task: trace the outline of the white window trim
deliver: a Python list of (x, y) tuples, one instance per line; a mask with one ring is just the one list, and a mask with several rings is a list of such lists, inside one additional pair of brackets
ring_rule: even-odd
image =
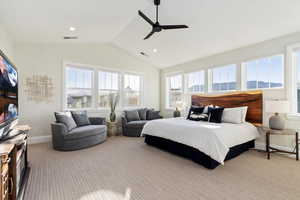
[(287, 98), (290, 103), (290, 108), (291, 114), (288, 115), (288, 118), (300, 120), (300, 114), (298, 113), (297, 112), (297, 72), (294, 54), (296, 50), (300, 48), (300, 43), (296, 43), (287, 47), (286, 62), (286, 80)]
[[(121, 100), (122, 104), (121, 104), (123, 109), (131, 109), (140, 108), (144, 106), (144, 77), (141, 73), (129, 72), (123, 72), (121, 78), (121, 94), (122, 94), (120, 99), (123, 99)], [(125, 74), (139, 76), (140, 78), (140, 105), (136, 106), (123, 106), (124, 97), (123, 93), (124, 95), (124, 76)]]
[[(61, 98), (62, 106), (61, 105), (63, 111), (69, 110), (67, 111), (86, 110), (92, 112), (104, 111), (106, 112), (110, 110), (109, 108), (98, 107), (98, 94), (99, 90), (98, 85), (99, 71), (106, 71), (110, 72), (119, 73), (119, 80), (120, 86), (119, 84), (120, 92), (120, 98), (119, 105), (116, 109), (117, 112), (125, 109), (129, 109), (140, 108), (144, 106), (144, 73), (135, 72), (122, 70), (123, 69), (113, 69), (105, 67), (94, 65), (78, 63), (76, 63), (68, 61), (63, 61), (62, 64), (62, 100)], [(66, 89), (66, 67), (68, 66), (72, 66), (75, 68), (84, 69), (88, 69), (93, 71), (92, 86), (92, 106), (93, 107), (89, 108), (69, 109), (67, 106)], [(140, 102), (141, 102), (139, 106), (134, 106), (130, 107), (128, 106), (124, 107), (123, 104), (123, 88), (124, 84), (123, 80), (124, 74), (130, 74), (140, 76), (140, 95), (141, 93), (140, 99), (141, 97)]]
[[(95, 103), (94, 100), (93, 95), (94, 97), (94, 87), (93, 87), (95, 83), (94, 82), (95, 70), (89, 66), (84, 66), (80, 64), (77, 65), (77, 64), (67, 62), (63, 62), (62, 75), (63, 75), (62, 80), (63, 89), (62, 94), (63, 92), (62, 99), (62, 110), (76, 111), (77, 110), (93, 110), (94, 104)], [(68, 66), (71, 66), (78, 69), (88, 70), (93, 71), (92, 82), (92, 89), (91, 87), (92, 93), (92, 104), (91, 102), (92, 107), (76, 109), (73, 109), (67, 108), (67, 104), (66, 91), (67, 90), (66, 83), (66, 70)], [(75, 66), (72, 66), (73, 65)]]
[[(207, 79), (206, 75), (206, 71), (204, 68), (203, 70), (199, 70), (185, 73), (184, 73), (183, 77), (184, 75), (184, 82), (183, 93), (188, 95), (201, 94), (205, 94), (206, 89), (205, 84), (206, 86), (206, 79)], [(196, 73), (198, 72), (203, 72), (204, 74), (203, 79), (204, 77), (204, 88), (203, 92), (189, 92), (188, 89), (188, 75), (192, 73)]]
[(165, 96), (164, 109), (168, 111), (173, 111), (176, 109), (172, 107), (169, 107), (168, 103), (169, 99), (169, 87), (168, 83), (169, 84), (167, 80), (170, 77), (180, 75), (182, 78), (182, 86), (181, 90), (183, 97), (183, 101), (186, 101), (185, 96), (186, 96), (185, 93), (185, 86), (186, 82), (184, 72), (178, 71), (177, 72), (169, 73), (164, 74), (164, 78), (165, 92)]
[[(239, 91), (240, 89), (238, 85), (238, 78), (239, 74), (238, 71), (239, 73), (238, 67), (239, 65), (234, 63), (232, 64), (228, 64), (219, 66), (215, 66), (211, 68), (208, 69), (208, 94), (220, 94), (234, 92)], [(213, 88), (213, 70), (217, 68), (220, 68), (229, 66), (231, 65), (235, 65), (236, 69), (235, 71), (236, 73), (235, 72), (236, 82), (236, 89), (234, 90), (230, 90), (214, 91)]]
[(95, 95), (96, 95), (95, 109), (100, 110), (108, 111), (111, 109), (104, 107), (102, 107), (98, 106), (99, 96), (99, 90), (100, 92), (99, 85), (99, 72), (106, 72), (117, 73), (118, 75), (118, 85), (119, 89), (117, 91), (119, 92), (120, 98), (119, 102), (116, 108), (117, 112), (121, 108), (123, 104), (122, 105), (122, 100), (121, 96), (122, 92), (121, 91), (122, 83), (121, 78), (122, 80), (122, 73), (116, 70), (107, 69), (103, 68), (98, 68), (96, 69), (95, 69), (97, 74), (95, 82), (98, 83), (95, 86)]
[[(262, 91), (266, 90), (270, 90), (285, 89), (286, 87), (286, 61), (287, 59), (284, 53), (280, 53), (278, 54), (274, 54), (269, 56), (259, 57), (255, 59), (252, 59), (244, 61), (240, 63), (241, 65), (241, 80), (242, 84), (241, 85), (242, 91), (249, 91), (262, 90)], [(250, 62), (266, 58), (276, 57), (274, 56), (282, 56), (283, 60), (282, 62), (283, 66), (283, 73), (282, 75), (283, 85), (282, 87), (264, 88), (260, 88), (248, 89), (247, 86), (247, 71), (245, 63), (248, 62)]]

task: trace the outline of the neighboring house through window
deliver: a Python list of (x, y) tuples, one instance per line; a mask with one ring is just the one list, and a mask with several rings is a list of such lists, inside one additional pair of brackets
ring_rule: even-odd
[(132, 74), (124, 74), (124, 78), (123, 99), (123, 105), (124, 107), (133, 106), (140, 106), (141, 104), (141, 76)]
[(71, 66), (67, 66), (66, 69), (66, 93), (67, 109), (91, 108), (92, 106), (92, 100), (93, 70), (75, 67)]
[(175, 76), (170, 76), (166, 77), (167, 94), (166, 105), (167, 108), (176, 108), (176, 104), (178, 103), (182, 103), (183, 99), (183, 76), (181, 75), (173, 75)]
[(98, 107), (103, 108), (109, 108), (109, 95), (112, 94), (116, 94), (114, 95), (120, 94), (119, 83), (119, 76), (120, 76), (118, 72), (100, 71), (98, 73), (98, 80), (99, 84), (98, 87), (99, 91), (98, 96)]
[(283, 55), (275, 55), (277, 56), (268, 57), (242, 63), (245, 68), (246, 72), (246, 81), (247, 88), (248, 90), (257, 89), (279, 88), (282, 88), (284, 84), (284, 59)]

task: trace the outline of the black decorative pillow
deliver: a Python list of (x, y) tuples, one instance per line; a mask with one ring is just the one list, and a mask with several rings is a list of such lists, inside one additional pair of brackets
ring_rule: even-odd
[(217, 123), (221, 123), (222, 121), (222, 117), (224, 109), (223, 107), (213, 107), (215, 108), (209, 107), (208, 112), (209, 112), (208, 121), (210, 122)]
[[(204, 107), (198, 106), (191, 106), (190, 110), (189, 111), (189, 115), (188, 113), (187, 119), (194, 120), (190, 118), (192, 117), (190, 116), (195, 115), (201, 115), (203, 112), (204, 111)], [(193, 118), (195, 118), (194, 116)], [(198, 118), (197, 116), (196, 118)], [(197, 121), (199, 121), (198, 119)]]
[(128, 122), (133, 121), (140, 121), (140, 119), (139, 114), (137, 110), (126, 110), (128, 111), (124, 111), (126, 116), (126, 118)]
[(91, 124), (87, 115), (87, 111), (71, 111), (73, 118), (75, 121), (77, 125), (78, 126), (82, 126), (91, 125)]
[(138, 112), (140, 120), (146, 120), (147, 118), (147, 113), (148, 109), (146, 108), (141, 108), (143, 109), (139, 109)]
[(159, 115), (160, 111), (156, 111), (153, 109), (149, 109), (147, 112), (147, 114), (146, 119), (149, 120), (161, 119), (161, 116)]
[(190, 120), (197, 121), (208, 121), (208, 114), (204, 113), (199, 114), (195, 113), (197, 114), (191, 114), (190, 116)]
[(68, 131), (70, 131), (75, 128), (77, 127), (77, 126), (70, 112), (55, 112), (55, 116), (56, 120), (58, 123), (62, 123), (66, 126)]

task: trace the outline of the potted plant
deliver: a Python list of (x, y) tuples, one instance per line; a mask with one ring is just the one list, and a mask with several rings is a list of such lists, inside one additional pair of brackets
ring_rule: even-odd
[(111, 111), (110, 116), (110, 120), (111, 122), (115, 122), (116, 120), (116, 115), (115, 110), (117, 105), (119, 101), (119, 94), (118, 94), (113, 93), (109, 94), (109, 103)]

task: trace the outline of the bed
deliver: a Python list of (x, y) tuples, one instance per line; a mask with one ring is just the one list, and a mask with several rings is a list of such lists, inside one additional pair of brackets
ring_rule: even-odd
[(239, 124), (225, 123), (221, 123), (199, 122), (188, 120), (184, 118), (175, 118), (156, 120), (150, 122), (145, 125), (142, 134), (145, 138), (145, 142), (149, 145), (157, 147), (161, 149), (192, 160), (200, 164), (209, 169), (213, 169), (220, 165), (224, 165), (225, 161), (233, 158), (254, 147), (254, 141), (259, 135), (255, 126), (262, 123), (262, 91), (254, 91), (250, 92), (244, 92), (216, 95), (192, 95), (192, 105), (198, 106), (215, 105), (228, 108), (248, 106), (248, 111), (246, 117), (247, 122)]

